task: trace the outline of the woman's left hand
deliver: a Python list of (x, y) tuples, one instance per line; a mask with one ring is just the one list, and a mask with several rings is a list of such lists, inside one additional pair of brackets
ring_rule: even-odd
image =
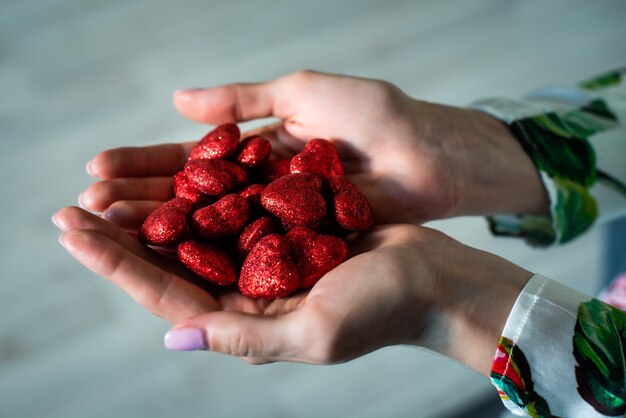
[[(87, 267), (114, 283), (152, 313), (178, 326), (168, 333), (167, 346), (180, 349), (205, 349), (241, 357), (249, 362), (294, 361), (312, 363), (333, 363), (346, 361), (388, 345), (411, 344), (436, 350), (467, 364), (484, 373), (488, 373), (494, 349), (508, 314), (519, 292), (530, 276), (528, 272), (500, 258), (465, 246), (437, 231), (413, 225), (395, 225), (378, 228), (351, 244), (351, 258), (323, 276), (311, 290), (273, 301), (256, 300), (243, 296), (235, 288), (217, 292), (210, 288), (208, 292), (175, 261), (148, 248), (116, 226), (78, 208), (68, 207), (56, 214), (53, 221), (64, 231), (60, 241), (70, 253)], [(461, 349), (453, 343), (464, 340)]]

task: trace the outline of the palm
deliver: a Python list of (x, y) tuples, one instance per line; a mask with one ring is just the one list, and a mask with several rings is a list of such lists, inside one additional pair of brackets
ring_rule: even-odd
[[(378, 224), (422, 221), (449, 216), (457, 204), (449, 165), (441, 151), (433, 148), (433, 141), (424, 140), (431, 130), (410, 121), (429, 120), (426, 114), (417, 115), (417, 102), (409, 98), (397, 89), (385, 83), (352, 78), (315, 75), (312, 80), (287, 79), (282, 83), (289, 84), (289, 94), (279, 101), (275, 98), (271, 109), (243, 114), (241, 87), (227, 86), (213, 90), (209, 98), (211, 102), (187, 108), (187, 104), (177, 103), (179, 110), (192, 119), (217, 123), (230, 120), (273, 115), (282, 118), (279, 123), (254, 131), (271, 139), (277, 155), (292, 155), (301, 150), (307, 140), (317, 137), (332, 139), (338, 146), (349, 177), (370, 200)], [(90, 165), (92, 173), (105, 179), (87, 189), (81, 202), (86, 208), (97, 211), (108, 210), (106, 214), (110, 220), (127, 229), (135, 229), (138, 223), (161, 202), (172, 196), (171, 175), (182, 169), (193, 143), (136, 148), (120, 148), (99, 154)]]
[[(424, 235), (425, 229), (409, 226), (399, 226), (384, 228), (354, 242), (352, 247), (357, 254), (324, 276), (310, 291), (297, 293), (289, 297), (272, 301), (257, 300), (246, 297), (234, 290), (221, 291), (202, 285), (177, 262), (142, 245), (133, 237), (112, 224), (78, 208), (68, 207), (58, 213), (54, 219), (65, 232), (63, 242), (69, 252), (89, 268), (114, 283), (152, 313), (176, 325), (204, 315), (237, 315), (242, 318), (248, 317), (295, 323), (297, 328), (302, 330), (303, 339), (301, 356), (287, 359), (311, 362), (334, 362), (349, 359), (387, 344), (407, 342), (414, 337), (421, 311), (412, 307), (416, 317), (406, 318), (407, 304), (415, 305), (414, 294), (407, 291), (408, 276), (406, 271), (419, 269), (420, 265), (403, 266), (405, 244)], [(257, 363), (288, 358), (270, 355), (258, 356), (253, 353), (238, 353)], [(423, 280), (424, 292), (433, 284), (428, 280)], [(423, 309), (427, 309), (428, 304), (424, 302)], [(383, 334), (377, 336), (372, 330)], [(306, 340), (315, 337), (314, 341)]]
[[(431, 142), (424, 140), (429, 131), (425, 123), (429, 118), (424, 114), (418, 114), (418, 103), (390, 84), (347, 77), (331, 77), (315, 74), (303, 76), (311, 79), (296, 83), (283, 106), (290, 109), (277, 129), (268, 131), (276, 141), (287, 146), (292, 146), (294, 151), (302, 148), (306, 140), (319, 137), (332, 139), (338, 146), (350, 178), (369, 199), (374, 209), (378, 224), (421, 221), (448, 216), (455, 204), (451, 173), (441, 151), (432, 148)], [(421, 121), (421, 125), (414, 124), (415, 120)]]

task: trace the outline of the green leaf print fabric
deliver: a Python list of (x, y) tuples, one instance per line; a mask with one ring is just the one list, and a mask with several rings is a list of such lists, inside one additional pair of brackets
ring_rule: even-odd
[(480, 102), (480, 108), (506, 121), (515, 136), (537, 167), (551, 202), (550, 216), (525, 215), (521, 214), (488, 216), (490, 230), (496, 235), (522, 237), (531, 245), (544, 247), (554, 244), (566, 243), (581, 234), (591, 226), (600, 213), (591, 190), (598, 181), (626, 197), (626, 185), (611, 175), (597, 168), (596, 154), (590, 142), (590, 138), (619, 127), (619, 118), (608, 102), (617, 103), (624, 110), (626, 98), (622, 83), (625, 70), (618, 70), (588, 80), (578, 85), (586, 91), (582, 96), (588, 98), (585, 103), (566, 108), (562, 105), (552, 108), (534, 103), (519, 103), (517, 111), (513, 101), (484, 100)]
[(580, 304), (573, 340), (574, 356), (576, 360), (576, 379), (580, 395), (597, 411), (607, 416), (623, 416), (626, 412), (626, 313), (596, 299)]
[(521, 292), (506, 322), (491, 368), (491, 380), (506, 407), (516, 414), (534, 417), (601, 418), (608, 417), (624, 417), (626, 413), (626, 312), (577, 291), (539, 274), (535, 274)]

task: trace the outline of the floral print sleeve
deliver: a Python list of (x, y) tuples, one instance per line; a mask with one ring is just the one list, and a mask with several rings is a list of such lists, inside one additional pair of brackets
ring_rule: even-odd
[[(546, 88), (528, 95), (524, 101), (501, 99), (487, 99), (474, 103), (474, 107), (491, 114), (506, 122), (539, 171), (551, 203), (550, 216), (534, 216), (513, 214), (488, 217), (489, 224), (493, 234), (520, 237), (536, 247), (564, 243), (581, 234), (599, 219), (626, 215), (626, 68), (584, 81), (577, 86)], [(506, 406), (515, 414), (536, 417), (626, 417), (626, 311), (585, 295), (540, 275), (535, 275), (520, 294), (507, 320), (492, 367), (491, 379)], [(606, 290), (603, 299), (610, 301), (613, 294)]]
[(491, 379), (506, 406), (515, 414), (536, 417), (623, 417), (626, 413), (626, 312), (585, 295), (540, 275), (535, 275), (520, 294), (508, 319), (500, 341), (492, 367)]
[(531, 94), (523, 102), (504, 99), (485, 99), (474, 103), (473, 107), (492, 114), (507, 123), (537, 167), (550, 198), (551, 206), (550, 216), (512, 215), (500, 215), (487, 218), (493, 234), (522, 237), (531, 245), (542, 246), (565, 243), (581, 234), (594, 223), (599, 216), (607, 218), (626, 211), (626, 133), (624, 125), (626, 116), (626, 69), (621, 69), (586, 81), (575, 87), (562, 87), (546, 88)]

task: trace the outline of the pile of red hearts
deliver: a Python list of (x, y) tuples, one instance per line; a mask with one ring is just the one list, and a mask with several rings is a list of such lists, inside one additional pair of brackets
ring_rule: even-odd
[(219, 126), (205, 136), (192, 151), (184, 169), (174, 176), (174, 190), (176, 197), (156, 209), (144, 222), (139, 232), (139, 239), (150, 246), (176, 246), (178, 258), (193, 273), (215, 284), (227, 286), (237, 283), (242, 294), (255, 298), (272, 299), (284, 297), (300, 288), (310, 288), (326, 273), (344, 261), (347, 256), (347, 244), (342, 238), (347, 232), (370, 230), (373, 224), (373, 215), (368, 201), (345, 176), (341, 160), (335, 146), (325, 139), (310, 140), (303, 151), (290, 159), (270, 159), (272, 145), (264, 138), (253, 136), (240, 141), (240, 130), (234, 123)]

